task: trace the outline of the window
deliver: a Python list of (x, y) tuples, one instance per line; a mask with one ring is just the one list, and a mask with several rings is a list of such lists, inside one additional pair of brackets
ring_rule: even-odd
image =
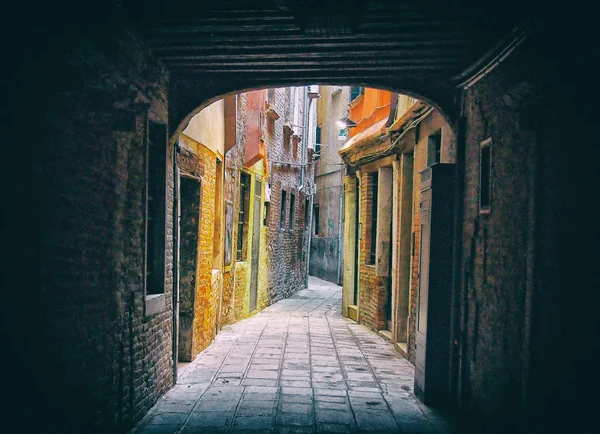
[(313, 228), (313, 234), (318, 236), (319, 232), (319, 205), (317, 204), (313, 204), (313, 220), (312, 224)]
[(492, 181), (491, 177), (492, 175), (491, 170), (492, 160), (492, 139), (489, 138), (480, 143), (480, 159), (479, 182), (479, 209), (481, 213), (489, 213), (491, 208)]
[(352, 101), (357, 98), (364, 93), (364, 87), (354, 86), (353, 85), (350, 89), (350, 101)]
[(245, 261), (247, 254), (247, 239), (249, 214), (250, 190), (250, 175), (240, 171), (240, 180), (238, 222), (237, 240), (236, 259), (238, 261)]
[(315, 146), (315, 151), (314, 158), (315, 160), (319, 158), (320, 158), (321, 146), (321, 128), (322, 127), (318, 126), (316, 128), (316, 132), (315, 137), (316, 135)]
[(309, 199), (305, 199), (304, 218), (304, 229), (307, 229), (308, 227), (308, 223), (310, 215), (309, 214), (309, 206), (310, 204)]
[(441, 131), (433, 134), (428, 137), (427, 162), (427, 168), (433, 165), (441, 162)]
[(282, 190), (281, 195), (281, 200), (280, 219), (280, 228), (284, 228), (285, 224), (285, 219), (286, 199), (286, 191)]
[(372, 195), (371, 220), (371, 228), (370, 233), (371, 237), (370, 242), (370, 247), (368, 261), (369, 264), (376, 264), (376, 247), (377, 225), (378, 194), (378, 173), (374, 173), (371, 175)]
[(270, 202), (265, 202), (264, 205), (264, 213), (263, 224), (264, 226), (268, 226), (269, 222), (270, 210)]
[(295, 210), (295, 194), (291, 192), (290, 197), (290, 203), (289, 222), (289, 228), (292, 229), (294, 228)]
[(147, 154), (146, 225), (146, 295), (163, 294), (165, 290), (165, 271), (166, 259), (165, 255), (166, 233), (166, 176), (167, 154), (167, 134), (165, 125), (149, 122), (148, 129)]

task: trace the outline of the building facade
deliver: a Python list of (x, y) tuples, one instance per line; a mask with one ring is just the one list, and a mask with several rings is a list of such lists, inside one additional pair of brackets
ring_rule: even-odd
[(222, 245), (223, 171), (225, 134), (224, 101), (220, 100), (210, 105), (193, 118), (179, 138), (178, 155), (178, 176), (176, 189), (178, 222), (176, 223), (179, 273), (177, 281), (179, 289), (178, 308), (178, 362), (189, 362), (212, 341), (216, 333), (221, 300), (221, 291), (223, 276)]
[[(423, 187), (422, 181), (429, 175), (428, 169), (435, 165), (452, 165), (455, 161), (455, 135), (443, 116), (427, 104), (407, 96), (369, 88), (358, 92), (350, 104), (350, 118), (358, 125), (351, 129), (350, 138), (340, 153), (347, 164), (345, 232), (346, 240), (344, 282), (344, 314), (378, 331), (414, 364), (417, 359), (417, 319), (419, 315), (419, 293), (421, 278), (427, 270), (423, 267), (422, 248), (424, 242), (421, 237), (423, 208), (421, 194)], [(422, 296), (422, 308), (427, 309)], [(451, 229), (446, 235), (452, 237)], [(452, 287), (448, 281), (447, 290)]]
[(340, 285), (342, 281), (343, 253), (343, 239), (344, 164), (338, 152), (346, 140), (346, 135), (340, 135), (341, 129), (337, 122), (348, 115), (348, 105), (350, 94), (350, 88), (346, 86), (320, 86), (321, 97), (318, 101), (317, 130), (314, 160), (315, 182), (316, 190), (312, 212), (311, 245), (309, 274)]
[(316, 134), (316, 89), (298, 87), (254, 91), (226, 97), (210, 105), (195, 115), (178, 139), (174, 208), (178, 217), (174, 225), (176, 261), (175, 283), (178, 287), (177, 320), (177, 362), (189, 362), (212, 341), (219, 329), (256, 313), (278, 300), (287, 297), (305, 286), (307, 275), (310, 209), (314, 190), (312, 159)]

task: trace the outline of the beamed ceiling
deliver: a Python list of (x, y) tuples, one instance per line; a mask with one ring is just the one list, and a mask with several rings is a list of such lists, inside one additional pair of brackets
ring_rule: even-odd
[(478, 59), (504, 37), (508, 36), (518, 23), (515, 18), (510, 19), (510, 6), (483, 7), (467, 1), (429, 1), (417, 0), (399, 1), (349, 0), (342, 2), (327, 0), (273, 0), (269, 1), (219, 0), (209, 3), (204, 1), (151, 0), (140, 3), (126, 1), (125, 9), (154, 53), (172, 73), (215, 73), (231, 75), (250, 74), (266, 80), (288, 78), (325, 81), (344, 79), (354, 82), (369, 81), (373, 76), (392, 75), (396, 77), (434, 76), (440, 79), (450, 80)]
[[(518, 15), (514, 13), (515, 0), (509, 0), (492, 5), (468, 0), (406, 0), (402, 1), (350, 0), (342, 2), (330, 0), (217, 0), (213, 2), (173, 0), (121, 0), (123, 9), (146, 43), (170, 73), (172, 82), (187, 83), (178, 93), (197, 92), (196, 86), (210, 87), (218, 95), (241, 89), (299, 84), (336, 84), (381, 86), (397, 90), (443, 88), (447, 96), (465, 76), (461, 73), (479, 62), (487, 54), (490, 58), (525, 27), (529, 15), (521, 6)], [(426, 95), (416, 90), (412, 94)], [(180, 110), (192, 110), (191, 105)]]

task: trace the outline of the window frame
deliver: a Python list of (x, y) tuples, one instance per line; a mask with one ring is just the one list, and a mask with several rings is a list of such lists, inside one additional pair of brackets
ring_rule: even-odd
[[(247, 240), (249, 219), (250, 203), (250, 192), (252, 180), (252, 176), (248, 173), (240, 171), (238, 207), (237, 236), (236, 243), (236, 262), (244, 262), (247, 258)], [(241, 181), (247, 179), (247, 183)]]
[[(492, 138), (490, 137), (480, 142), (479, 148), (479, 167), (478, 190), (478, 198), (479, 214), (488, 214), (491, 212), (492, 192), (493, 179), (492, 174), (492, 156), (493, 152), (492, 147)], [(485, 181), (484, 174), (485, 170), (487, 177), (487, 203), (484, 203), (483, 199), (484, 181)], [(487, 166), (487, 170), (483, 166), (484, 150), (489, 150)]]
[(288, 216), (288, 229), (293, 230), (295, 226), (295, 219), (296, 195), (292, 192), (290, 192), (290, 208)]
[(287, 194), (286, 190), (281, 190), (280, 210), (280, 214), (279, 229), (282, 230), (285, 228), (286, 207), (287, 205), (286, 200), (287, 202)]
[(377, 232), (378, 210), (378, 190), (379, 192), (378, 184), (379, 172), (374, 172), (369, 174), (370, 180), (370, 187), (372, 196), (370, 222), (370, 232), (371, 236), (369, 250), (369, 254), (366, 259), (368, 260), (367, 265), (376, 265), (377, 253)]
[(322, 141), (321, 143), (322, 137), (322, 127), (318, 125), (317, 124), (315, 131), (315, 139), (314, 158), (312, 159), (316, 160), (320, 158), (321, 149)]
[[(436, 164), (441, 163), (442, 139), (442, 131), (441, 130), (429, 135), (427, 139), (427, 153), (426, 162), (427, 166), (425, 167), (430, 167)], [(435, 145), (434, 153), (435, 152), (433, 159), (431, 159), (431, 150), (432, 146), (431, 145), (434, 141)]]

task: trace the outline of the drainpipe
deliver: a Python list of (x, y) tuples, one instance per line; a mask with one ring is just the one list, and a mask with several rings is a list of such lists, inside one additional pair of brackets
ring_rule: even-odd
[(311, 192), (309, 202), (309, 218), (307, 228), (307, 249), (306, 264), (305, 283), (305, 287), (308, 288), (309, 269), (310, 259), (310, 253), (312, 237), (312, 218), (313, 213), (312, 212), (314, 200), (314, 193)]
[(306, 154), (308, 138), (308, 130), (307, 126), (309, 117), (308, 114), (309, 107), (308, 94), (308, 88), (306, 85), (304, 88), (303, 114), (302, 131), (302, 140), (301, 163), (301, 178), (300, 182), (299, 191), (302, 191), (305, 187), (304, 183), (305, 179)]
[[(452, 265), (453, 270), (451, 288), (452, 293), (450, 310), (451, 314), (450, 329), (451, 341), (450, 345), (449, 380), (448, 388), (450, 400), (455, 403), (455, 409), (461, 408), (463, 404), (464, 353), (466, 343), (464, 339), (465, 330), (464, 326), (465, 314), (463, 303), (466, 299), (466, 289), (462, 289), (462, 249), (463, 209), (466, 141), (466, 132), (467, 124), (464, 110), (461, 109), (459, 118), (456, 124), (456, 156), (454, 190), (455, 199), (454, 208)], [(464, 105), (464, 94), (459, 96), (461, 106)]]
[[(308, 126), (309, 116), (308, 112), (310, 107), (308, 96), (308, 87), (304, 86), (303, 116), (302, 129), (302, 140), (301, 163), (301, 179), (299, 191), (306, 191), (305, 180), (306, 160), (306, 156), (308, 140)], [(312, 218), (312, 193), (311, 195), (309, 213), (309, 224), (307, 228), (307, 251), (306, 260), (305, 283), (305, 287), (308, 288), (309, 265), (310, 261), (311, 230)]]
[(178, 372), (177, 366), (179, 341), (178, 343), (179, 319), (179, 229), (180, 199), (179, 195), (180, 187), (180, 177), (178, 165), (179, 143), (179, 137), (174, 141), (173, 148), (173, 195), (174, 199), (173, 214), (173, 301), (173, 343), (172, 347), (173, 355), (173, 383), (177, 384)]
[(338, 253), (337, 276), (337, 284), (342, 286), (342, 282), (340, 281), (342, 270), (342, 241), (343, 211), (344, 189), (344, 184), (343, 179), (344, 173), (344, 169), (341, 167), (339, 171), (340, 175), (340, 192), (339, 196), (338, 221)]

